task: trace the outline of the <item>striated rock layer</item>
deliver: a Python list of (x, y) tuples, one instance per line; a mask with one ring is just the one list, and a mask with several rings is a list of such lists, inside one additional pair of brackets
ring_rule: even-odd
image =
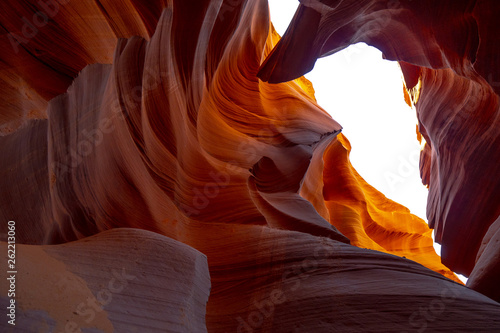
[[(496, 14), (500, 13), (500, 2), (487, 0), (469, 1), (442, 1), (438, 4), (431, 1), (357, 1), (354, 9), (354, 1), (331, 1), (303, 0), (286, 34), (262, 66), (260, 77), (271, 82), (280, 82), (295, 78), (309, 71), (318, 57), (330, 54), (358, 42), (365, 42), (382, 50), (385, 58), (399, 61), (403, 72), (408, 102), (416, 106), (420, 139), (425, 139), (426, 144), (421, 154), (420, 167), (423, 182), (429, 189), (427, 216), (431, 227), (435, 229), (436, 240), (442, 244), (442, 260), (449, 268), (468, 276), (482, 255), (499, 257), (496, 245), (478, 253), (481, 244), (492, 238), (485, 234), (500, 213), (500, 180), (498, 163), (500, 159), (500, 107), (499, 103), (500, 77), (498, 32), (500, 25)], [(471, 282), (473, 287), (490, 295), (487, 288)], [(499, 266), (497, 259), (494, 264), (489, 262), (488, 267)]]
[[(36, 246), (30, 245), (18, 245), (16, 249), (18, 273), (15, 280), (18, 308), (14, 332), (74, 332), (91, 328), (104, 332), (182, 331), (191, 332), (206, 332), (205, 319), (205, 309), (210, 291), (210, 279), (206, 256), (186, 245), (161, 235), (143, 230), (123, 228), (108, 231), (77, 241), (59, 245)], [(1, 279), (2, 290), (8, 290), (8, 280)], [(6, 295), (1, 294), (2, 303), (9, 302)], [(2, 262), (2, 270), (7, 271), (7, 265)], [(7, 247), (3, 242), (2, 251), (7, 252)]]
[[(8, 158), (0, 160), (0, 219), (16, 221), (16, 239), (19, 246), (19, 270), (31, 276), (47, 276), (47, 290), (55, 280), (41, 267), (28, 264), (40, 257), (68, 274), (70, 282), (82, 289), (80, 296), (61, 291), (52, 297), (64, 297), (65, 307), (78, 306), (80, 297), (98, 293), (116, 257), (128, 265), (136, 262), (137, 289), (107, 303), (97, 297), (102, 311), (95, 329), (103, 331), (130, 331), (126, 315), (134, 314), (138, 331), (285, 332), (295, 331), (338, 332), (422, 330), (457, 331), (491, 331), (500, 330), (500, 304), (462, 285), (434, 252), (429, 227), (406, 208), (390, 200), (366, 183), (349, 163), (349, 142), (340, 132), (342, 127), (317, 105), (311, 83), (303, 78), (275, 85), (256, 78), (264, 60), (270, 55), (261, 71), (262, 78), (281, 82), (308, 68), (303, 56), (315, 49), (301, 43), (303, 31), (296, 39), (291, 29), (274, 51), (279, 38), (270, 24), (267, 1), (188, 1), (159, 2), (112, 1), (50, 2), (53, 16), (46, 7), (49, 2), (2, 4), (2, 86), (0, 153)], [(61, 328), (70, 320), (84, 325), (78, 316), (42, 302), (38, 287), (26, 287), (19, 298), (19, 320), (30, 324)], [(418, 103), (416, 90), (405, 81), (413, 102), (423, 105), (427, 90), (423, 70), (408, 64), (408, 74), (422, 86)], [(306, 25), (334, 8), (309, 1), (302, 22)], [(51, 19), (28, 39), (26, 19), (43, 10)], [(426, 149), (430, 189), (432, 194), (438, 154), (436, 141)], [(454, 67), (463, 60), (451, 49), (443, 54)], [(300, 51), (281, 51), (290, 39)], [(292, 63), (275, 55), (293, 55)], [(22, 274), (19, 279), (27, 286), (30, 280)], [(144, 312), (138, 312), (135, 303), (144, 304)], [(441, 71), (457, 76), (455, 68)], [(422, 135), (431, 143), (429, 133), (421, 129)], [(139, 265), (145, 251), (152, 254)], [(443, 240), (448, 229), (440, 228)], [(489, 270), (491, 260), (482, 265)]]

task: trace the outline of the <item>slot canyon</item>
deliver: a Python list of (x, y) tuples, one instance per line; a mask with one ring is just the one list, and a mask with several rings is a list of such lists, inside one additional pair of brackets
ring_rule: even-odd
[[(281, 37), (271, 24), (268, 0), (10, 0), (0, 2), (0, 215), (2, 332), (241, 332), (500, 332), (500, 19), (499, 0), (301, 0), (286, 32)], [(428, 187), (426, 222), (367, 183), (350, 162), (351, 145), (338, 122), (315, 100), (314, 83), (304, 77), (318, 60), (361, 42), (377, 48), (387, 60), (399, 62), (405, 102), (416, 110), (416, 139), (422, 143), (419, 164), (422, 186)], [(434, 251), (432, 234), (442, 247), (441, 257)], [(381, 129), (373, 128), (365, 140), (374, 140)], [(455, 273), (468, 277), (465, 285)]]

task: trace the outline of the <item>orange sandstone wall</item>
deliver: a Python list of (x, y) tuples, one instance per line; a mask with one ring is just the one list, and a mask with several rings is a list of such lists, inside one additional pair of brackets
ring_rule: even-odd
[[(499, 104), (500, 80), (498, 31), (500, 27), (497, 18), (500, 11), (499, 2), (490, 0), (430, 1), (393, 0), (389, 1), (333, 1), (303, 0), (286, 34), (261, 67), (259, 76), (269, 82), (287, 81), (310, 71), (317, 58), (340, 50), (353, 43), (364, 42), (379, 48), (387, 59), (399, 61), (404, 75), (408, 103), (413, 103), (417, 111), (419, 137), (427, 142), (419, 160), (423, 183), (429, 187), (427, 214), (430, 227), (435, 229), (436, 240), (442, 244), (442, 262), (455, 271), (467, 275), (475, 271), (474, 277), (486, 268), (476, 264), (482, 255), (497, 258), (488, 260), (490, 269), (499, 265), (498, 250), (479, 251), (480, 247), (492, 239), (486, 233), (494, 233), (497, 229), (488, 231), (500, 214), (500, 182), (498, 162), (500, 158)], [(469, 282), (476, 288), (478, 282), (473, 279)], [(499, 293), (497, 289), (489, 295)]]
[[(194, 293), (161, 298), (161, 307), (182, 304), (181, 320), (165, 323), (160, 318), (180, 315), (175, 310), (154, 318), (154, 299), (141, 300), (149, 305), (132, 326), (144, 331), (154, 321), (154, 330), (227, 332), (280, 331), (348, 332), (423, 329), (456, 331), (481, 327), (487, 331), (500, 328), (499, 304), (451, 280), (459, 281), (434, 252), (429, 226), (367, 184), (348, 162), (349, 144), (339, 125), (315, 102), (313, 86), (303, 77), (277, 84), (261, 81), (256, 74), (272, 81), (288, 80), (274, 73), (298, 74), (311, 47), (300, 43), (304, 29), (296, 40), (291, 32), (281, 41), (270, 25), (267, 1), (228, 1), (102, 2), (89, 1), (60, 3), (52, 16), (42, 5), (24, 1), (4, 6), (2, 51), (2, 130), (0, 154), (7, 157), (0, 162), (0, 219), (16, 221), (17, 242), (34, 258), (43, 257), (56, 268), (64, 261), (70, 276), (96, 296), (102, 279), (98, 262), (88, 263), (88, 242), (116, 244), (108, 254), (95, 253), (107, 260), (123, 257), (129, 245), (142, 252), (142, 246), (129, 238), (148, 239), (155, 244), (150, 250), (161, 255), (148, 261), (148, 272), (138, 277), (138, 288), (158, 290), (158, 294), (176, 292), (164, 289), (172, 281), (185, 284)], [(107, 330), (127, 327), (127, 314), (115, 310), (142, 298), (133, 295), (109, 307), (97, 304), (109, 320), (101, 322)], [(48, 316), (37, 315), (47, 307), (41, 303), (19, 314), (22, 325), (34, 325), (67, 319), (51, 307)], [(26, 19), (39, 15), (42, 9), (51, 20), (24, 42)], [(309, 1), (304, 14), (315, 23), (332, 6)], [(443, 55), (452, 66), (468, 64), (451, 50)], [(423, 83), (417, 105), (425, 102), (427, 73), (415, 76)], [(25, 300), (41, 292), (25, 282)], [(282, 51), (290, 39), (299, 51)], [(435, 166), (428, 171), (432, 191)], [(176, 259), (162, 264), (161, 254)], [(116, 228), (133, 228), (120, 235)], [(86, 264), (92, 266), (92, 275), (85, 272)], [(176, 261), (196, 264), (175, 266)], [(430, 134), (421, 130), (428, 143)]]

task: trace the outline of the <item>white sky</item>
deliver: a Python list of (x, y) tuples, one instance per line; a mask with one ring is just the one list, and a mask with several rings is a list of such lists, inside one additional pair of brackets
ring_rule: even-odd
[[(427, 188), (422, 185), (419, 172), (419, 158), (420, 146), (416, 138), (416, 112), (404, 102), (402, 76), (397, 62), (383, 60), (381, 51), (362, 43), (351, 46), (333, 55), (318, 60), (313, 70), (305, 75), (313, 84), (318, 102), (337, 121), (343, 126), (343, 132), (351, 143), (352, 147), (350, 158), (353, 165), (363, 178), (387, 197), (409, 208), (412, 213), (427, 221), (426, 216)], [(299, 3), (293, 0), (269, 0), (272, 22), (278, 33), (283, 35), (294, 14)], [(440, 245), (435, 243), (436, 252), (440, 255)], [(465, 277), (458, 275), (464, 281)]]

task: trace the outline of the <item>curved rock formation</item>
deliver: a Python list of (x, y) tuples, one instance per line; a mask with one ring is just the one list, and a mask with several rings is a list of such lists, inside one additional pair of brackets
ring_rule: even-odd
[(416, 107), (420, 134), (427, 141), (420, 160), (422, 180), (429, 188), (427, 215), (431, 227), (435, 229), (436, 240), (442, 244), (442, 262), (455, 271), (467, 275), (473, 270), (480, 245), (487, 230), (500, 213), (500, 181), (498, 163), (500, 159), (500, 108), (499, 104), (500, 76), (498, 36), (492, 33), (500, 28), (494, 13), (500, 13), (499, 2), (489, 0), (469, 1), (441, 1), (438, 5), (431, 1), (357, 1), (355, 9), (352, 1), (333, 1), (303, 0), (288, 30), (261, 68), (259, 76), (270, 82), (288, 81), (309, 71), (318, 57), (330, 54), (358, 42), (365, 42), (382, 50), (386, 59), (399, 60), (404, 76), (408, 99)]
[[(73, 274), (82, 274), (91, 244), (112, 244), (109, 253), (98, 253), (105, 263), (122, 251), (127, 262), (135, 258), (129, 248), (144, 239), (146, 249), (154, 254), (141, 271), (163, 274), (136, 283), (158, 293), (167, 308), (174, 299), (184, 302), (166, 316), (174, 319), (166, 325), (144, 313), (138, 316), (136, 326), (156, 331), (203, 331), (201, 317), (208, 286), (202, 252), (207, 258), (211, 289), (206, 309), (206, 330), (213, 332), (288, 332), (293, 331), (338, 332), (422, 330), (458, 331), (462, 330), (491, 331), (500, 329), (499, 303), (461, 285), (432, 249), (431, 229), (421, 220), (368, 185), (349, 163), (350, 144), (340, 132), (342, 127), (317, 105), (311, 83), (302, 78), (279, 84), (265, 83), (256, 77), (265, 58), (270, 55), (260, 74), (275, 82), (274, 75), (293, 76), (308, 66), (303, 55), (314, 49), (304, 43), (293, 35), (293, 27), (272, 52), (280, 38), (270, 25), (267, 1), (153, 1), (95, 2), (90, 0), (79, 2), (22, 2), (7, 6), (1, 21), (4, 30), (2, 58), (3, 101), (1, 122), (0, 153), (8, 158), (0, 161), (0, 219), (16, 221), (16, 243), (34, 246), (20, 246), (19, 261), (29, 249), (62, 260)], [(133, 305), (118, 302), (104, 309), (102, 332), (124, 324), (125, 314), (135, 311)], [(424, 71), (407, 65), (414, 81), (422, 85), (420, 92), (406, 81), (412, 101), (423, 105), (427, 90)], [(69, 317), (41, 303), (31, 309), (48, 312), (38, 316), (58, 327)], [(78, 282), (94, 294), (104, 271), (93, 261), (91, 273)], [(465, 68), (468, 51), (458, 56), (452, 48), (443, 54), (441, 63)], [(308, 0), (305, 17), (291, 26), (311, 23), (326, 9)], [(431, 194), (434, 190), (437, 149), (433, 142), (427, 150)], [(291, 63), (277, 57), (290, 39), (302, 48)], [(163, 286), (182, 281), (196, 292), (169, 297)], [(145, 302), (148, 307), (156, 304), (133, 293), (129, 301)], [(37, 22), (39, 26), (28, 40), (27, 31)], [(49, 19), (44, 26), (40, 20), (42, 10)], [(38, 290), (26, 287), (26, 295), (35, 295)], [(419, 130), (429, 143), (431, 135), (423, 129)], [(459, 11), (450, 13), (461, 25)], [(467, 47), (477, 47), (472, 38)], [(443, 68), (442, 73), (456, 73)]]
[(491, 225), (483, 239), (481, 246), (478, 252), (474, 268), (467, 282), (467, 286), (482, 293), (499, 302), (500, 300), (500, 287), (498, 284), (498, 276), (500, 276), (500, 217)]
[[(17, 268), (15, 283), (17, 312), (14, 332), (77, 332), (91, 329), (100, 332), (139, 332), (164, 331), (206, 332), (205, 311), (210, 291), (210, 279), (206, 256), (186, 245), (159, 234), (137, 229), (120, 228), (107, 231), (78, 241), (57, 245), (36, 246), (30, 245), (20, 245), (16, 246)], [(0, 297), (2, 304), (10, 302), (6, 292), (10, 280), (1, 279), (2, 293)], [(2, 242), (2, 252), (7, 253), (7, 245)], [(2, 264), (2, 271), (8, 271), (5, 260)], [(8, 326), (2, 319), (2, 327)]]

